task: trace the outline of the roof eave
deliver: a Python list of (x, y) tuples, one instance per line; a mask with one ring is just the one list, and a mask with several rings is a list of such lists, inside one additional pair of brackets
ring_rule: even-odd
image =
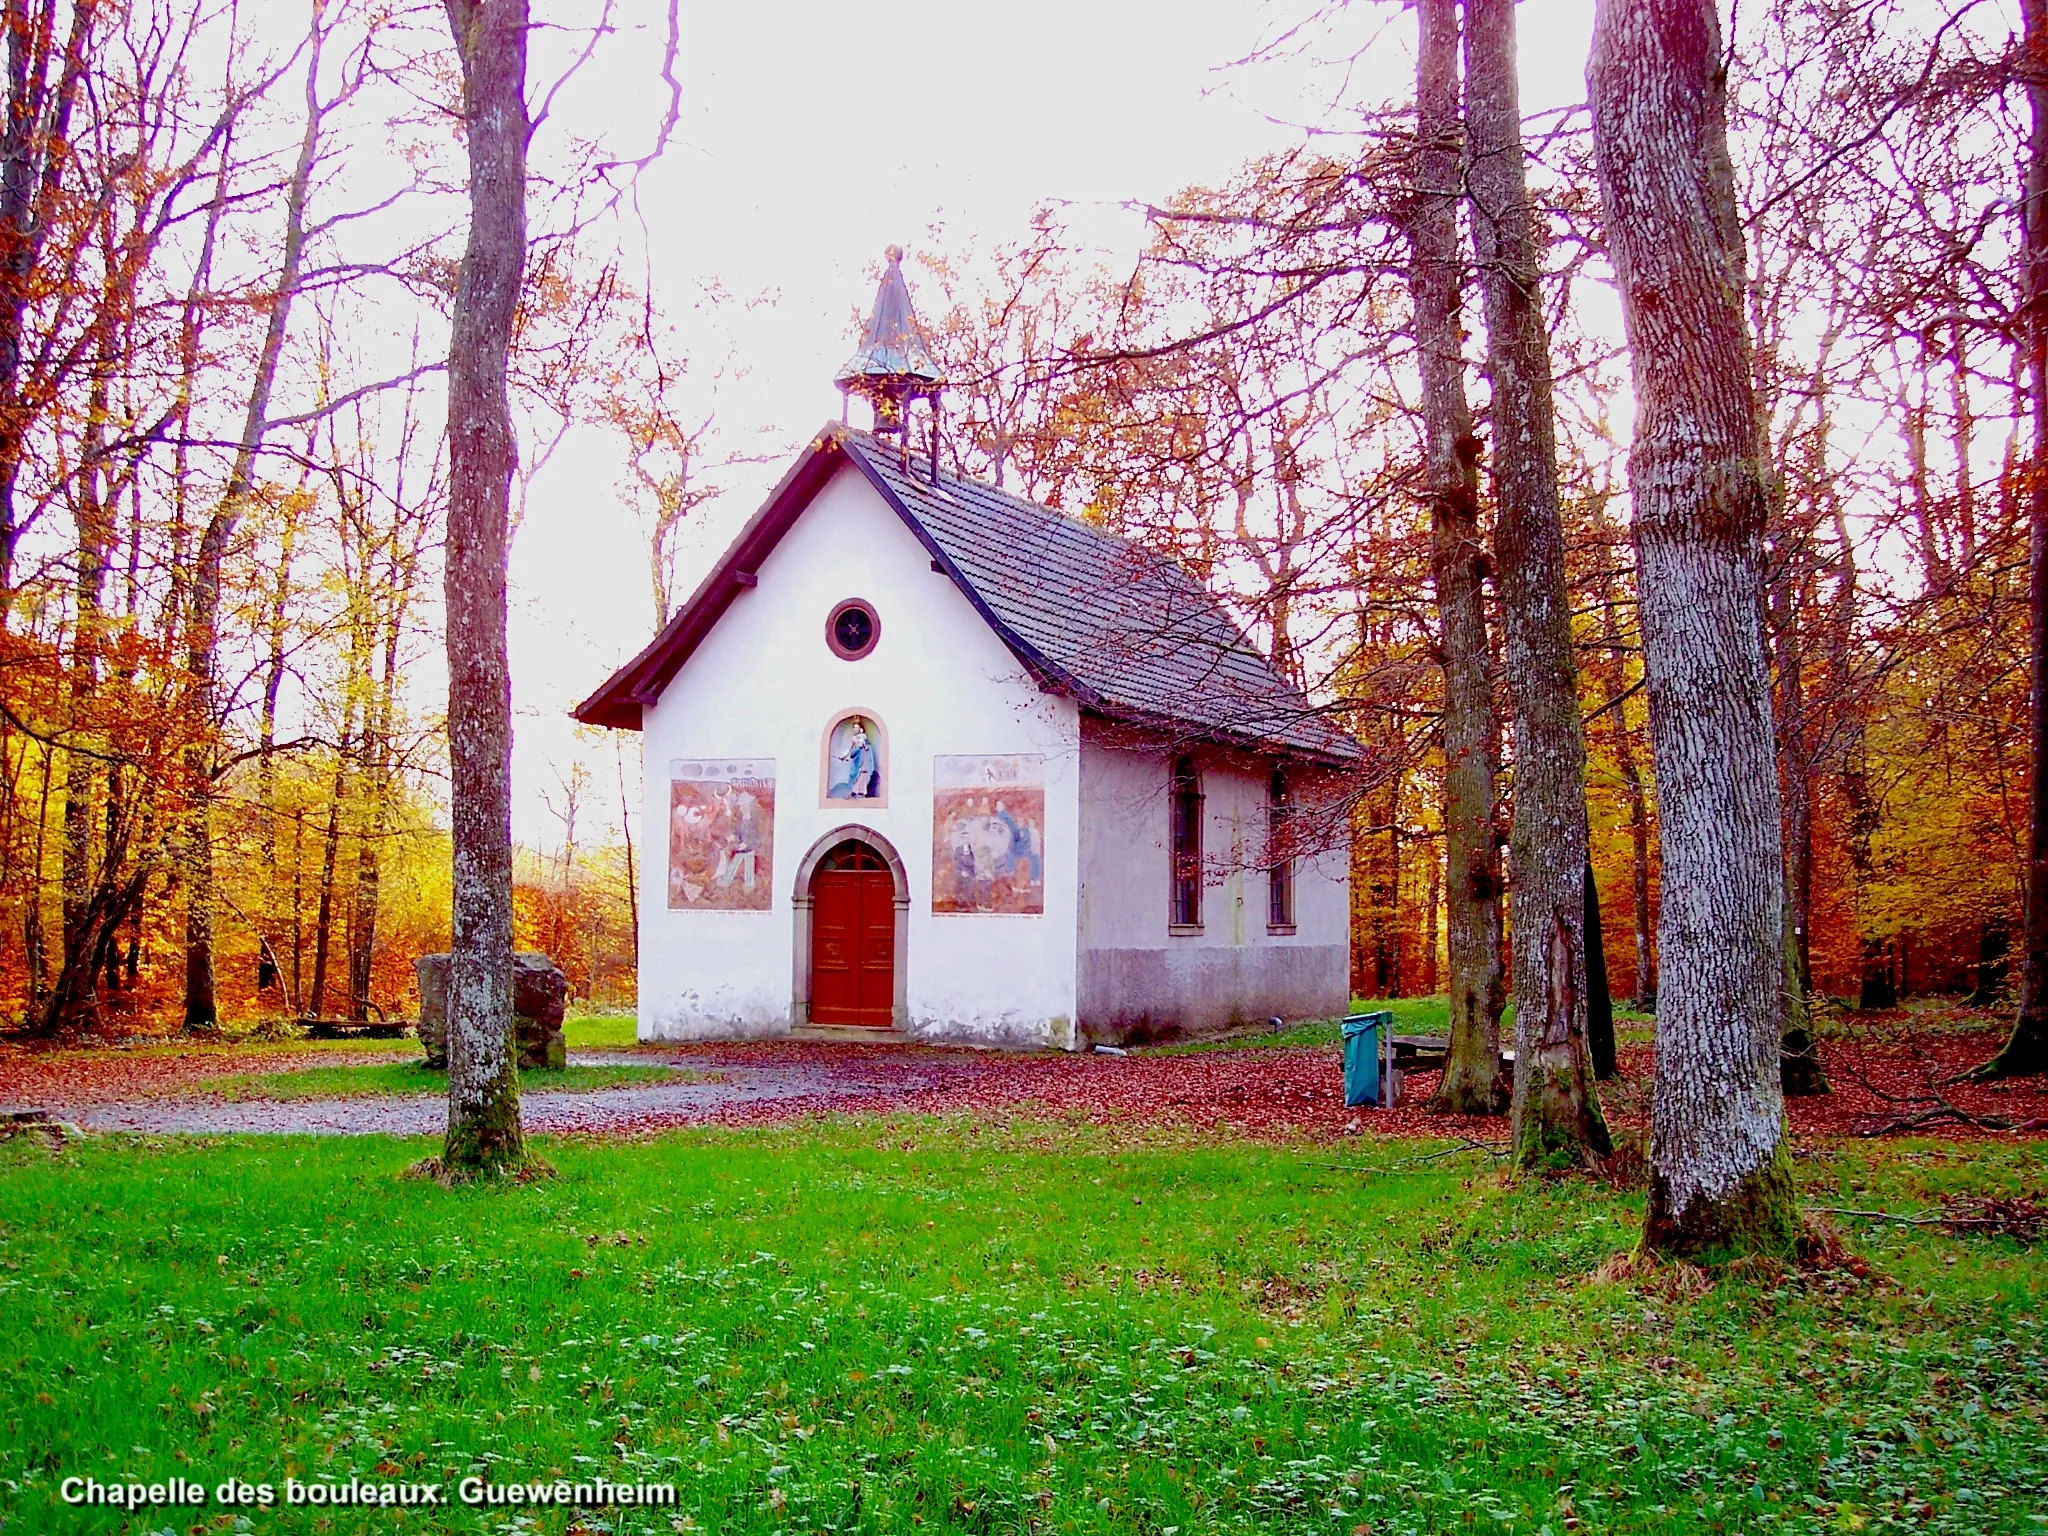
[(1355, 767), (1365, 756), (1362, 750), (1348, 752), (1310, 747), (1252, 731), (1235, 731), (1157, 712), (1105, 703), (1085, 706), (1086, 712), (1109, 722), (1177, 741), (1202, 743), (1259, 756), (1285, 758), (1340, 770)]
[(788, 470), (711, 571), (653, 640), (569, 713), (581, 723), (615, 729), (641, 729), (641, 708), (656, 702), (676, 672), (739, 594), (755, 586), (757, 569), (841, 458), (848, 457), (842, 429), (833, 423), (822, 429)]

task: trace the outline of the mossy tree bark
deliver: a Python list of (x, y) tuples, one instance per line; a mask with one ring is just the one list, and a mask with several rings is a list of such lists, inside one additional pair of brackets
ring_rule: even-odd
[(1782, 1145), (1783, 1103), (1778, 1077), (1785, 929), (1778, 782), (1761, 621), (1765, 491), (1743, 304), (1745, 260), (1727, 144), (1724, 63), (1714, 0), (1598, 0), (1588, 78), (1605, 227), (1622, 301), (1638, 410), (1629, 473), (1654, 765), (1661, 817), (1663, 881), (1658, 933), (1661, 968), (1645, 1250), (1691, 1256), (1791, 1249), (1798, 1221)]
[(1419, 0), (1417, 141), (1407, 225), (1414, 330), (1422, 385), (1426, 498), (1431, 512), (1433, 573), (1445, 694), (1443, 722), (1446, 940), (1450, 1008), (1448, 1060), (1432, 1107), (1451, 1113), (1498, 1114), (1507, 1107), (1499, 1079), (1499, 1023), (1505, 1000), (1501, 962), (1500, 861), (1493, 816), (1500, 754), (1499, 725), (1491, 682), (1483, 584), (1489, 563), (1479, 531), (1478, 450), (1465, 386), (1460, 295), (1466, 268), (1460, 248), (1457, 212), (1462, 190), (1462, 126), (1459, 114), (1459, 29), (1456, 0)]
[(1485, 313), (1494, 449), (1496, 575), (1514, 736), (1513, 816), (1510, 845), (1513, 994), (1516, 999), (1513, 1139), (1517, 1167), (1578, 1166), (1611, 1149), (1588, 1051), (1584, 872), (1589, 854), (1584, 785), (1585, 754), (1558, 493), (1549, 337), (1540, 298), (1541, 249), (1527, 194), (1519, 108), (1515, 0), (1466, 0), (1466, 182)]
[(2048, 1073), (2048, 0), (2023, 0), (2025, 79), (2031, 117), (2022, 225), (2025, 241), (2025, 343), (2034, 427), (2033, 472), (2028, 490), (2030, 658), (2030, 736), (2031, 780), (2027, 878), (2024, 905), (2022, 979), (2018, 1014), (2005, 1047), (1976, 1074), (1988, 1078)]
[(516, 459), (507, 385), (508, 360), (526, 253), (525, 194), (528, 113), (524, 96), (528, 0), (443, 0), (461, 63), (469, 172), (470, 225), (453, 312), (449, 370), (450, 495), (445, 573), (453, 850), (453, 912), (448, 1000), (449, 1112), (443, 1167), (452, 1175), (507, 1168), (525, 1160), (512, 1032), (512, 882), (510, 808), (510, 690), (505, 628), (509, 493)]

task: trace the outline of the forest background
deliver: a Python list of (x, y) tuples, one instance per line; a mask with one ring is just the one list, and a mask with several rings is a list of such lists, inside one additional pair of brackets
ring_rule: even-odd
[[(324, 0), (260, 17), (196, 0), (5, 2), (8, 108), (0, 150), (0, 1018), (40, 1031), (408, 1011), (413, 955), (446, 946), (449, 899), (437, 651), (444, 358), (462, 194), (453, 65), (440, 12)], [(1740, 9), (1731, 33), (1732, 117), (1772, 488), (1767, 613), (1792, 898), (1815, 989), (1878, 1007), (1914, 990), (2001, 996), (2025, 878), (2026, 437), (2016, 250), (2023, 100), (2014, 5), (1776, 0)], [(963, 470), (1168, 550), (1225, 594), (1254, 637), (1369, 747), (1352, 815), (1355, 990), (1377, 997), (1438, 989), (1443, 901), (1438, 667), (1402, 228), (1413, 140), (1411, 21), (1363, 0), (1235, 39), (1196, 34), (1238, 107), (1189, 130), (1179, 152), (1218, 167), (1202, 185), (1117, 185), (961, 236), (935, 207), (912, 251), (913, 290), (953, 381), (946, 448)], [(523, 462), (514, 497), (523, 558), (585, 537), (595, 500), (624, 509), (635, 541), (604, 570), (624, 627), (555, 700), (523, 699), (519, 942), (555, 955), (583, 999), (632, 998), (634, 744), (571, 734), (557, 712), (650, 631), (819, 417), (868, 283), (839, 271), (840, 310), (778, 292), (766, 263), (678, 276), (670, 221), (722, 222), (746, 208), (665, 205), (641, 144), (611, 142), (605, 122), (656, 120), (667, 83), (629, 66), (656, 17), (624, 7), (537, 33), (535, 242), (514, 360)], [(1615, 993), (1655, 1000), (1656, 828), (1624, 501), (1630, 402), (1581, 101), (1584, 19), (1524, 49), (1532, 182), (1550, 235), (1547, 276), (1595, 867)], [(816, 219), (901, 210), (794, 133), (748, 195)], [(1064, 75), (1044, 115), (1097, 114), (1045, 132), (1137, 136), (1160, 102), (1088, 71)], [(579, 622), (544, 581), (518, 604), (528, 645)], [(1118, 39), (1075, 18), (1064, 52), (1113, 59)], [(1169, 154), (1112, 161), (1111, 175), (1179, 175)], [(923, 47), (970, 45), (931, 19)], [(861, 124), (893, 155), (901, 124)], [(616, 110), (622, 80), (654, 109)]]

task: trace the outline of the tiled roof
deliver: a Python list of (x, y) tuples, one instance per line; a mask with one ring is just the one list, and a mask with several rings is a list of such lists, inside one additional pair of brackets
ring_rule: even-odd
[(934, 486), (925, 459), (913, 456), (906, 470), (895, 450), (863, 433), (847, 433), (846, 449), (930, 537), (963, 584), (982, 602), (1013, 649), (1020, 642), (1089, 707), (1140, 723), (1349, 759), (1361, 755), (1357, 744), (1279, 675), (1205, 588), (1176, 563), (1112, 534), (987, 485), (942, 474)]
[(574, 711), (586, 723), (637, 728), (640, 704), (652, 702), (771, 549), (843, 456), (864, 473), (1042, 686), (1074, 696), (1085, 710), (1162, 731), (1343, 762), (1362, 756), (1359, 745), (1279, 675), (1205, 588), (1176, 563), (1099, 529), (981, 483), (941, 474), (935, 486), (920, 455), (904, 466), (897, 450), (864, 433), (835, 426), (820, 435), (699, 589), (654, 642)]

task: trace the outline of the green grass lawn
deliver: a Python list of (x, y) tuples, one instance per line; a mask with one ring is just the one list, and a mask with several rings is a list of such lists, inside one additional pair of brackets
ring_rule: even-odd
[(99, 1054), (115, 1059), (123, 1057), (189, 1057), (197, 1052), (300, 1053), (346, 1060), (354, 1056), (420, 1049), (415, 1036), (391, 1038), (313, 1039), (292, 1035), (277, 1039), (264, 1039), (245, 1034), (195, 1040), (183, 1037), (150, 1040), (145, 1042), (87, 1046), (78, 1051), (79, 1055)]
[[(1375, 1532), (2038, 1532), (2048, 1511), (2045, 1260), (2011, 1241), (1880, 1224), (1854, 1234), (1877, 1279), (1750, 1272), (1704, 1293), (1591, 1280), (1635, 1236), (1640, 1200), (1596, 1185), (1508, 1188), (1472, 1153), (1420, 1163), (1415, 1142), (1291, 1148), (952, 1122), (848, 1122), (546, 1146), (561, 1177), (518, 1189), (450, 1191), (397, 1177), (429, 1145), (378, 1139), (94, 1140), (55, 1151), (28, 1135), (0, 1147), (0, 1525), (11, 1532), (426, 1529), (420, 1513), (339, 1509), (120, 1511), (68, 1508), (55, 1498), (62, 1477), (204, 1481), (605, 1477), (676, 1484), (675, 1510), (463, 1510), (434, 1516), (432, 1529), (621, 1532)], [(1810, 1200), (1917, 1211), (1946, 1191), (2039, 1191), (2048, 1151), (2026, 1147), (1855, 1146), (1799, 1165)]]
[[(416, 1038), (410, 1034), (394, 1038), (309, 1039), (293, 1031), (272, 1039), (245, 1029), (200, 1042), (181, 1036), (98, 1048), (128, 1056), (189, 1055), (197, 1044), (211, 1048), (218, 1046), (254, 1050), (287, 1050), (332, 1055), (345, 1059), (352, 1055), (418, 1048)], [(636, 1019), (631, 1015), (604, 1015), (566, 1018), (563, 1026), (566, 1042), (571, 1050), (617, 1049), (636, 1045)]]
[[(1342, 1037), (1340, 1020), (1321, 1020), (1292, 1024), (1275, 1033), (1254, 1030), (1214, 1039), (1183, 1042), (1157, 1048), (1162, 1054), (1206, 1050), (1337, 1045)], [(1396, 1034), (1446, 1034), (1449, 1028), (1449, 998), (1440, 995), (1373, 1000), (1353, 999), (1349, 1010), (1354, 1014), (1384, 1011), (1393, 1012)], [(1634, 1012), (1616, 1004), (1617, 1038), (1624, 1042), (1648, 1043), (1652, 1039), (1654, 1019)], [(1512, 1029), (1513, 1007), (1510, 1002), (1503, 1015), (1503, 1031)]]
[[(274, 1100), (369, 1096), (447, 1095), (447, 1073), (431, 1070), (417, 1062), (370, 1065), (322, 1066), (265, 1074), (245, 1074), (196, 1083), (197, 1090), (226, 1097)], [(519, 1076), (522, 1091), (588, 1091), (631, 1084), (693, 1080), (696, 1074), (669, 1067), (617, 1065), (586, 1066), (572, 1065), (561, 1071), (521, 1069)]]
[[(1259, 1028), (1218, 1038), (1181, 1042), (1156, 1048), (1161, 1055), (1224, 1049), (1299, 1047), (1339, 1044), (1342, 1030), (1338, 1020), (1300, 1021), (1271, 1034)], [(1353, 999), (1351, 1013), (1390, 1011), (1395, 1014), (1395, 1032), (1406, 1034), (1442, 1033), (1448, 1029), (1448, 999), (1440, 996), (1374, 1000)]]
[(563, 1027), (566, 1043), (570, 1050), (616, 1049), (636, 1046), (636, 1020), (632, 1015), (620, 1016), (608, 1015), (565, 1019)]

